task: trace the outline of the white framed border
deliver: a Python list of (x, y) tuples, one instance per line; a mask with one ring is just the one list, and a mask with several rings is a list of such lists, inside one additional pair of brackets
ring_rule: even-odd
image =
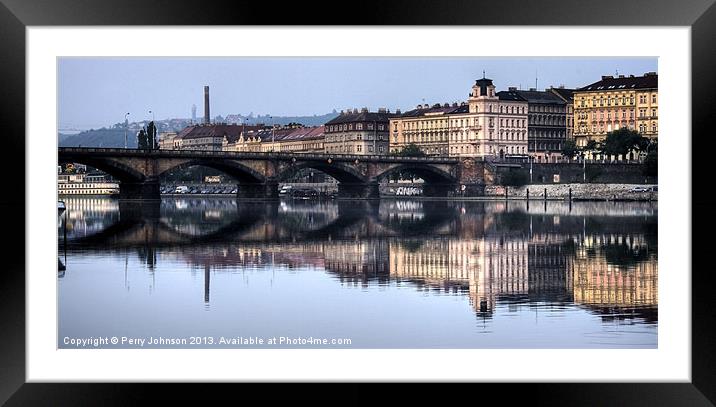
[[(27, 27), (26, 172), (27, 176), (26, 261), (26, 380), (30, 382), (67, 381), (151, 381), (378, 380), (499, 381), (691, 382), (691, 243), (691, 100), (691, 27), (521, 27), (303, 28), (268, 27), (260, 28), (198, 27), (194, 28), (62, 27)], [(57, 87), (57, 60), (61, 56), (177, 56), (332, 56), (380, 56), (599, 57), (655, 56), (659, 58), (660, 147), (662, 158), (660, 166), (659, 279), (658, 349), (577, 350), (483, 349), (422, 350), (266, 349), (57, 349), (56, 233)]]

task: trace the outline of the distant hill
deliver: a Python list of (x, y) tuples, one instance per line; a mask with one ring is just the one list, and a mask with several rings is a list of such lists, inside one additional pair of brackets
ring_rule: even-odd
[(337, 112), (322, 115), (304, 116), (286, 116), (272, 117), (268, 115), (260, 115), (249, 119), (249, 124), (263, 123), (267, 124), (286, 125), (292, 123), (299, 123), (306, 126), (318, 126), (322, 125), (338, 116)]
[[(72, 135), (59, 134), (59, 147), (76, 147), (80, 146), (85, 147), (117, 147), (124, 148), (124, 129), (120, 128), (104, 128), (100, 129), (94, 129), (82, 132)], [(135, 133), (130, 130), (127, 134), (127, 139), (128, 147), (132, 148), (136, 148), (137, 144)]]
[[(58, 133), (58, 141), (60, 147), (124, 147), (124, 128), (122, 123), (118, 123), (109, 128), (93, 129), (70, 135)], [(306, 126), (316, 126), (324, 124), (339, 115), (335, 112), (322, 115), (306, 116), (286, 116), (272, 117), (268, 115), (252, 117), (249, 118), (248, 124), (264, 123), (265, 124), (286, 125), (290, 123), (299, 123)], [(160, 131), (178, 131), (189, 122), (182, 119), (174, 119), (170, 121), (167, 120), (157, 121)], [(132, 123), (127, 134), (128, 144), (129, 148), (137, 148), (136, 134), (139, 124)]]

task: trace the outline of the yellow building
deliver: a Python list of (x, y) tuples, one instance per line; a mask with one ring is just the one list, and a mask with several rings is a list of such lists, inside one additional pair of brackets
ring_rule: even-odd
[(574, 94), (574, 136), (577, 146), (584, 147), (591, 139), (601, 143), (606, 137), (607, 133), (622, 128), (626, 128), (637, 131), (646, 137), (656, 141), (658, 134), (658, 75), (654, 72), (650, 72), (638, 77), (621, 75), (617, 77), (605, 76), (599, 81), (576, 90)]
[(477, 80), (467, 102), (448, 104), (420, 105), (415, 109), (404, 113), (390, 119), (390, 152), (398, 152), (412, 143), (429, 155), (471, 156), (475, 157), (519, 155), (527, 156), (527, 124), (528, 104), (515, 90), (496, 92), (491, 79), (483, 78)]
[[(619, 265), (609, 261), (605, 252), (609, 247), (628, 248), (629, 253), (645, 251), (648, 245), (643, 236), (618, 235), (593, 235), (587, 236), (583, 243), (578, 245), (573, 264), (574, 299), (575, 303), (586, 305), (596, 309), (621, 308), (656, 307), (658, 303), (658, 264), (656, 258), (648, 258), (630, 265)], [(597, 255), (590, 254), (591, 250)]]

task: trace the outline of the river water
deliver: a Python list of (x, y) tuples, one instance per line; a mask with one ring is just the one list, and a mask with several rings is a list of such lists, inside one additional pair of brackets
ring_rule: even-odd
[(278, 347), (301, 348), (656, 348), (658, 322), (657, 203), (602, 202), (497, 202), (412, 200), (244, 202), (229, 198), (166, 198), (155, 204), (129, 204), (107, 197), (67, 197), (67, 209), (58, 222), (59, 348), (211, 348)]

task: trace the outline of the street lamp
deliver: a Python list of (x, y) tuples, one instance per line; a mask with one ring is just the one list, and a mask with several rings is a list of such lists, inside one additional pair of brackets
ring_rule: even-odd
[(583, 183), (586, 183), (586, 161), (585, 154), (586, 153), (582, 152), (583, 171)]
[(124, 148), (127, 149), (128, 147), (127, 135), (128, 125), (128, 117), (130, 114), (129, 112), (125, 114), (124, 133)]

